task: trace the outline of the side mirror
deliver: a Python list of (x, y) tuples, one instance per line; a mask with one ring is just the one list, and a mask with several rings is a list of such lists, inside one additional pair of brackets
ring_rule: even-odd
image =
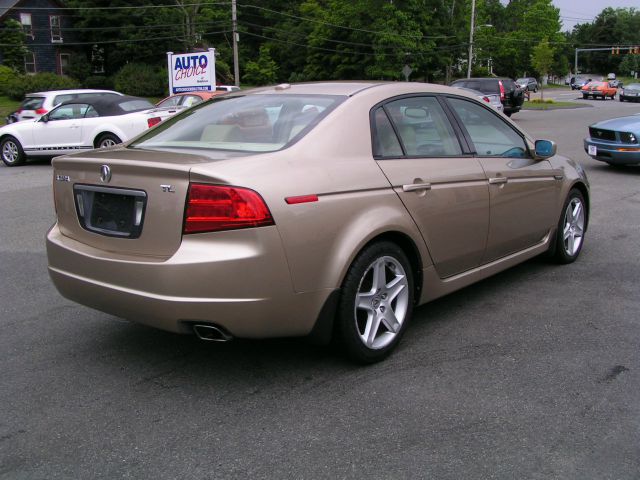
[(548, 140), (535, 140), (535, 158), (538, 160), (549, 158), (555, 155), (557, 150), (557, 146), (555, 142)]
[(40, 121), (45, 122), (43, 123), (47, 123), (49, 121), (49, 117), (48, 114), (44, 114), (40, 119)]

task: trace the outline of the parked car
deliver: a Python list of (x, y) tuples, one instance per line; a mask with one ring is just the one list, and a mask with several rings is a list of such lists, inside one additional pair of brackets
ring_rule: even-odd
[(267, 87), (213, 99), (176, 115), (133, 140), (112, 149), (82, 152), (53, 159), (53, 189), (57, 220), (46, 236), (50, 277), (63, 296), (102, 311), (173, 332), (194, 333), (204, 339), (223, 341), (236, 337), (310, 336), (325, 342), (333, 335), (353, 359), (366, 363), (381, 360), (396, 347), (411, 318), (413, 307), (458, 289), (547, 251), (563, 264), (575, 261), (580, 254), (588, 221), (589, 189), (585, 172), (576, 162), (557, 155), (553, 141), (534, 141), (509, 120), (470, 94), (444, 86), (416, 83), (333, 82)]
[(485, 94), (479, 91), (473, 89), (462, 87), (458, 87), (454, 85), (454, 88), (458, 88), (462, 90), (473, 94), (479, 99), (491, 105), (491, 107), (500, 112), (503, 112), (504, 108), (500, 100), (500, 96), (496, 94)]
[(216, 91), (221, 92), (227, 92), (240, 91), (240, 87), (232, 85), (216, 85)]
[(83, 150), (109, 147), (127, 140), (158, 123), (171, 114), (167, 111), (155, 108), (148, 100), (142, 98), (116, 95), (78, 98), (63, 103), (36, 121), (13, 123), (0, 128), (0, 154), (3, 162), (8, 166), (22, 165), (28, 157), (51, 156)]
[(516, 84), (526, 91), (535, 92), (533, 93), (537, 92), (538, 88), (538, 83), (536, 79), (532, 77), (524, 77), (516, 80)]
[(619, 94), (619, 101), (633, 101), (635, 102), (640, 101), (640, 83), (632, 83), (627, 86), (622, 88)]
[(589, 79), (582, 77), (572, 77), (570, 81), (570, 85), (572, 90), (579, 90), (590, 81)]
[(119, 92), (108, 90), (82, 89), (76, 89), (74, 90), (57, 90), (32, 93), (26, 94), (16, 114), (18, 121), (34, 120), (39, 118), (50, 111), (55, 107), (66, 101), (81, 98), (100, 96), (104, 95), (109, 96), (114, 95), (119, 96), (123, 95)]
[(608, 97), (614, 99), (618, 89), (609, 86), (608, 82), (598, 81), (592, 81), (583, 86), (581, 90), (582, 95), (584, 99), (588, 99), (590, 95), (594, 98), (600, 98), (604, 100)]
[(589, 126), (589, 137), (584, 139), (584, 149), (593, 159), (605, 162), (611, 165), (628, 165), (640, 163), (640, 115), (632, 115), (598, 122)]
[(172, 95), (156, 103), (156, 107), (165, 108), (171, 108), (184, 109), (198, 104), (215, 96), (223, 94), (226, 92), (218, 91), (194, 91), (192, 92), (185, 92)]
[(520, 110), (524, 101), (524, 92), (513, 80), (506, 78), (469, 78), (457, 80), (451, 83), (451, 86), (470, 88), (481, 92), (485, 94), (495, 95), (499, 95), (504, 108), (503, 111), (505, 115), (510, 116)]

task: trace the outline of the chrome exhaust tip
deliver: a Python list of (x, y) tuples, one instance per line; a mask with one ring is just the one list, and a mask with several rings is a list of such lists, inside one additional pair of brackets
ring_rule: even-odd
[(233, 337), (221, 329), (215, 326), (211, 325), (202, 324), (198, 324), (193, 326), (193, 330), (197, 337), (201, 340), (206, 341), (223, 342), (227, 342), (233, 339)]

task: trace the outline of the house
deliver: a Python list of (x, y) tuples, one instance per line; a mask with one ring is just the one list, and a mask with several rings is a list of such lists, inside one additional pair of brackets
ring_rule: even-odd
[(52, 72), (59, 74), (65, 74), (71, 58), (72, 49), (64, 44), (71, 41), (69, 28), (71, 24), (70, 18), (62, 3), (56, 0), (0, 0), (0, 27), (9, 18), (15, 19), (21, 23), (26, 34), (26, 45), (29, 51), (25, 58), (24, 68), (27, 73)]

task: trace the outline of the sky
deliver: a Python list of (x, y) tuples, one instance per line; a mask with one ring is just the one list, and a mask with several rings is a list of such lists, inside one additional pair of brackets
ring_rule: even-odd
[(604, 8), (609, 7), (615, 8), (632, 7), (640, 9), (640, 0), (584, 0), (580, 1), (572, 0), (553, 0), (553, 4), (560, 9), (560, 14), (563, 25), (563, 30), (568, 31), (572, 30), (574, 25), (578, 23), (591, 23), (595, 18)]

